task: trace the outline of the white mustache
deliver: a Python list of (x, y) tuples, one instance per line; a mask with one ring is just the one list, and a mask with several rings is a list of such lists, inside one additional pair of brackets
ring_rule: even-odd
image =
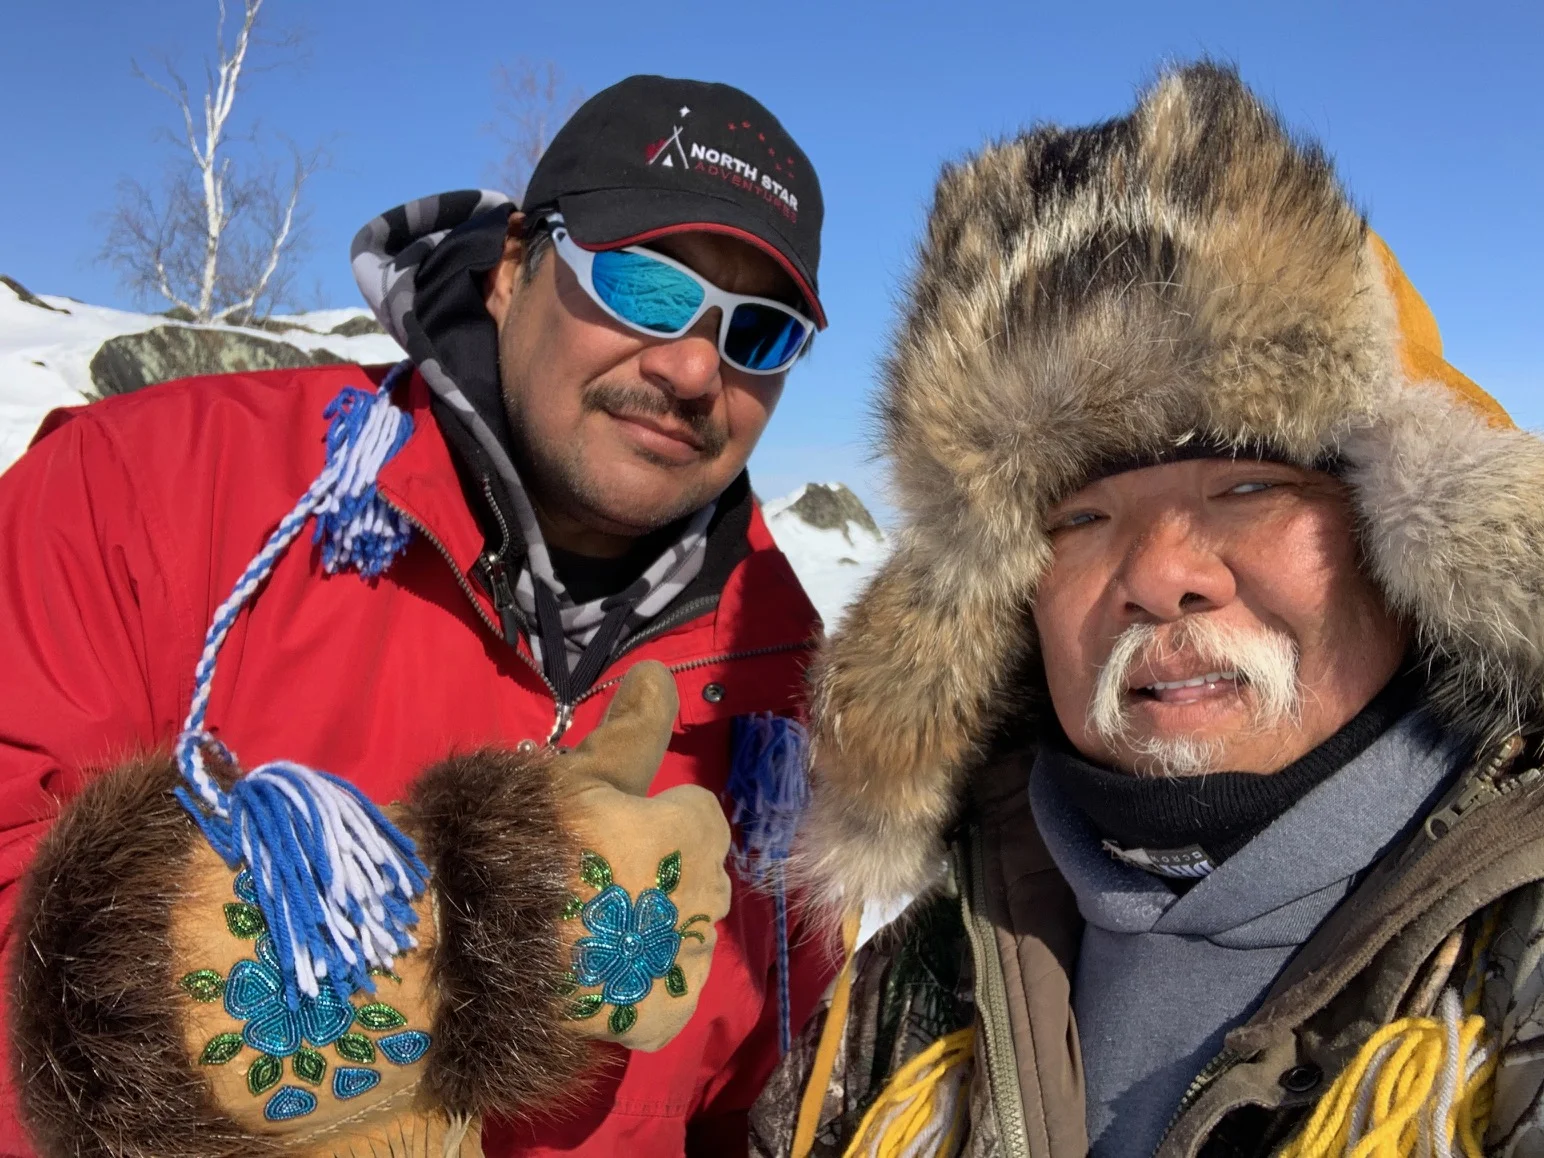
[(1136, 624), (1123, 631), (1099, 672), (1087, 715), (1089, 728), (1109, 746), (1123, 745), (1135, 748), (1166, 774), (1177, 775), (1209, 771), (1220, 755), (1221, 744), (1186, 737), (1136, 740), (1130, 735), (1131, 719), (1126, 704), (1131, 673), (1142, 662), (1160, 663), (1179, 654), (1196, 657), (1205, 670), (1237, 672), (1241, 685), (1247, 685), (1254, 695), (1255, 727), (1264, 729), (1298, 717), (1302, 699), (1296, 646), (1289, 636), (1269, 628), (1247, 629), (1228, 626), (1206, 616), (1190, 616), (1171, 626)]

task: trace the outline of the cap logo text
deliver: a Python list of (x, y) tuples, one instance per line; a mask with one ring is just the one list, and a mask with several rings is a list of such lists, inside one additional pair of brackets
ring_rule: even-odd
[[(694, 140), (687, 146), (682, 139), (684, 125), (672, 125), (672, 133), (645, 146), (646, 164), (652, 166), (657, 163), (663, 168), (676, 168), (676, 158), (680, 160), (680, 167), (728, 182), (734, 187), (751, 192), (779, 209), (791, 221), (797, 221), (798, 197), (789, 187), (758, 166), (723, 149), (702, 145)], [(784, 166), (780, 162), (773, 166), (781, 175)], [(683, 117), (691, 110), (683, 108), (679, 112)], [(737, 127), (751, 129), (749, 121)], [(776, 152), (769, 147), (768, 151), (776, 161)], [(764, 143), (765, 135), (758, 134), (757, 139)], [(793, 161), (789, 157), (788, 162), (791, 171)]]

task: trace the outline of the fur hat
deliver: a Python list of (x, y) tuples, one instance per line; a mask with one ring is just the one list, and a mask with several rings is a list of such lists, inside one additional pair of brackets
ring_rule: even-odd
[(827, 900), (891, 896), (927, 887), (969, 771), (1025, 682), (1015, 674), (1037, 660), (1029, 610), (1051, 554), (1043, 512), (1110, 459), (1144, 459), (1196, 439), (1311, 466), (1335, 459), (1355, 498), (1366, 565), (1394, 609), (1414, 624), (1436, 699), (1455, 726), (1478, 733), (1513, 724), (1539, 707), (1544, 652), (1544, 444), (1514, 428), (1500, 406), (1445, 362), (1432, 315), (1344, 192), (1320, 147), (1294, 138), (1230, 69), (1202, 63), (1162, 75), (1130, 115), (1082, 130), (1044, 127), (988, 148), (943, 172), (877, 404), (902, 523), (895, 551), (822, 651), (814, 676), (815, 787), (801, 854), (803, 871)]

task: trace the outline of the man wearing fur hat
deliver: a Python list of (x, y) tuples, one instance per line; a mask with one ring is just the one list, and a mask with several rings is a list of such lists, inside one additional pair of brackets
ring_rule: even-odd
[(1040, 129), (950, 167), (941, 181), (880, 405), (907, 531), (818, 663), (814, 805), (803, 835), (804, 870), (840, 909), (917, 894), (907, 918), (860, 953), (764, 1098), (754, 1128), (764, 1154), (1172, 1155), (1544, 1154), (1544, 790), (1539, 743), (1544, 673), (1544, 447), (1443, 359), (1434, 320), (1312, 144), (1295, 142), (1231, 71), (1203, 64), (1163, 76), (1129, 116), (1084, 130)]

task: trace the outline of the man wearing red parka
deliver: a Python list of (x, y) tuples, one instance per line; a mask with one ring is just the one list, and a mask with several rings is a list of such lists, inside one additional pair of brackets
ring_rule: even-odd
[[(766, 867), (802, 789), (796, 776), (804, 667), (820, 623), (762, 520), (744, 469), (795, 361), (824, 319), (815, 286), (822, 202), (810, 163), (767, 110), (728, 86), (634, 76), (590, 100), (552, 141), (523, 203), (476, 191), (431, 197), (383, 214), (356, 238), (352, 263), (367, 300), (409, 357), (399, 368), (343, 366), (189, 379), (49, 417), (29, 451), (0, 480), (0, 920), (5, 928), (7, 1081), (0, 1109), (0, 1154), (733, 1154), (745, 1148), (745, 1110), (837, 964)], [(173, 799), (184, 718), (200, 721), (201, 757), (225, 790), (268, 762), (297, 762), (349, 781), (415, 840), (429, 880), (416, 903), (416, 943), (340, 1007), (323, 980), (300, 996), (264, 878), (211, 853), (198, 801)], [(308, 530), (251, 576), (265, 544), (332, 461), (332, 439), (354, 403), (385, 415), (398, 433), (365, 494), (397, 533), (386, 564), (339, 570)], [(674, 965), (645, 948), (637, 1004), (604, 987), (596, 890), (624, 897), (618, 954), (647, 939), (642, 886), (682, 922), (664, 929)], [(206, 631), (229, 611), (230, 633), (206, 650)]]

